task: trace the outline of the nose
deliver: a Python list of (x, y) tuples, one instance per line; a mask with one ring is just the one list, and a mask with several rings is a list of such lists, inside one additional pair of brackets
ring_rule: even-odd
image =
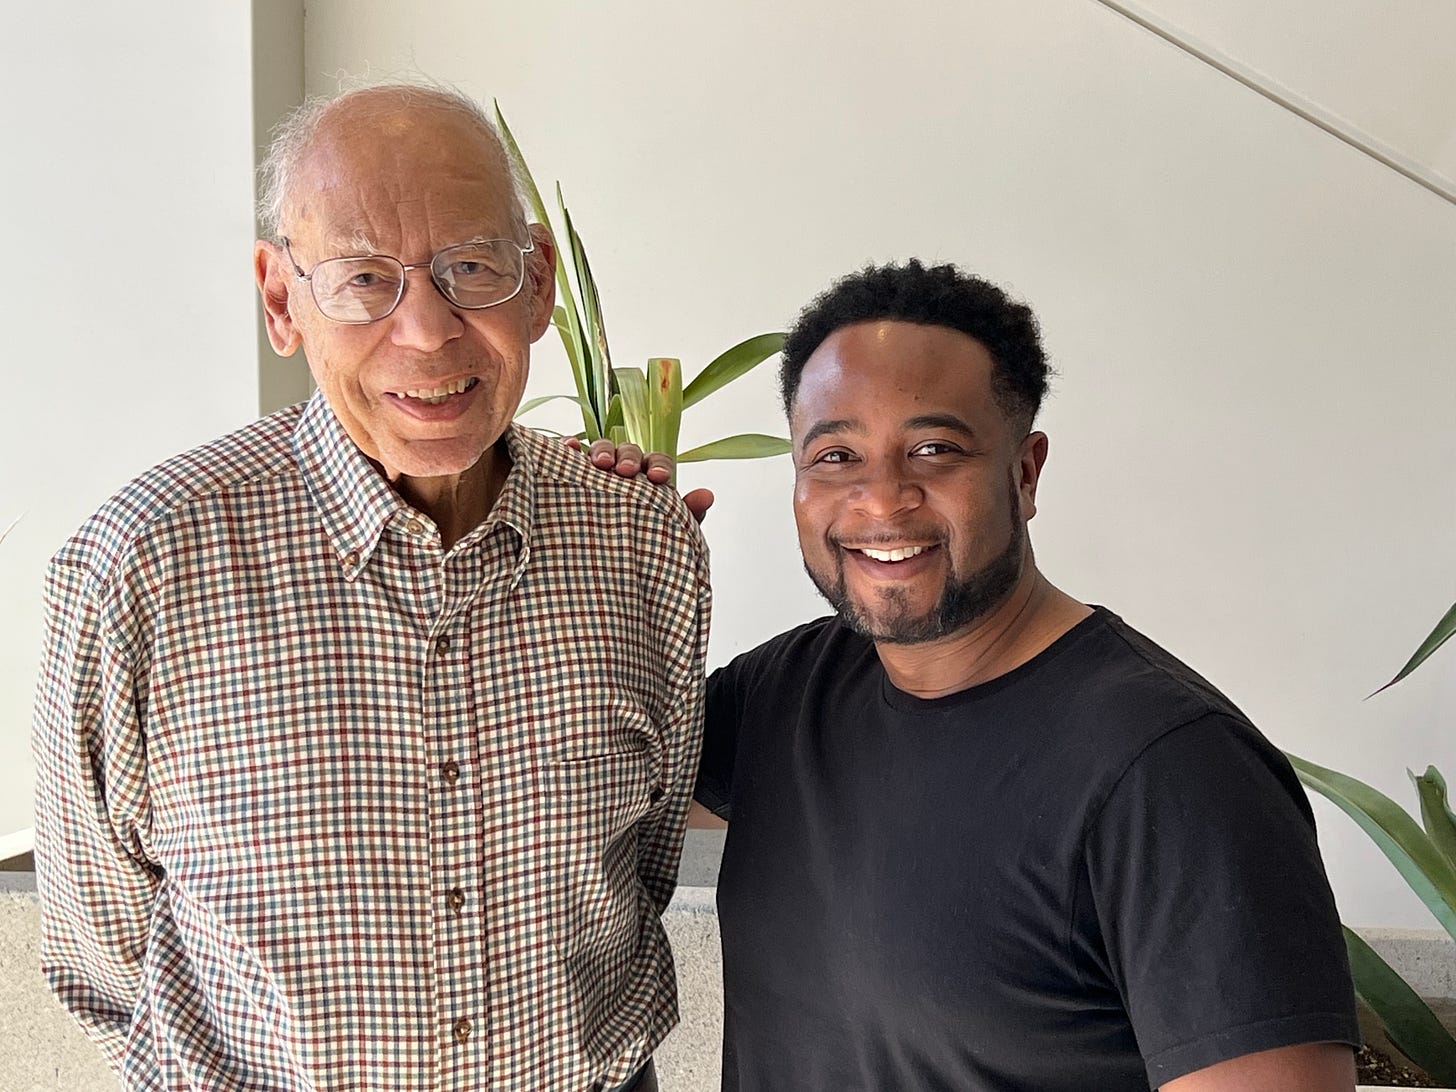
[[(463, 332), (464, 322), (434, 284), (428, 267), (407, 267), (403, 296), (389, 318), (393, 344), (427, 353), (436, 350)], [(415, 274), (417, 279), (410, 282), (410, 274)]]
[(867, 516), (880, 521), (919, 507), (925, 501), (922, 489), (902, 465), (883, 464), (867, 469), (853, 489), (850, 500), (855, 509)]

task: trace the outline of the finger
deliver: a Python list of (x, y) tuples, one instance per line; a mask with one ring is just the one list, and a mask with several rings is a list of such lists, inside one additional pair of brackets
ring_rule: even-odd
[(592, 442), (588, 450), (589, 459), (594, 465), (606, 469), (612, 468), (617, 461), (617, 447), (610, 439), (603, 438)]
[(572, 436), (564, 437), (564, 442), (568, 448), (578, 452), (582, 450), (582, 443), (580, 437)]
[(626, 443), (617, 446), (615, 469), (620, 476), (627, 477), (634, 477), (642, 467), (644, 460), (643, 452), (637, 444)]
[(695, 489), (684, 495), (683, 499), (693, 517), (701, 524), (715, 499), (711, 490), (704, 488)]
[(671, 480), (674, 464), (673, 459), (664, 453), (654, 452), (646, 455), (644, 470), (649, 480), (656, 484), (666, 484)]

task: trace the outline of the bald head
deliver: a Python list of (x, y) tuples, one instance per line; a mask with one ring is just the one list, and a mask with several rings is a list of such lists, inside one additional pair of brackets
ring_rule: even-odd
[(524, 206), (510, 161), (490, 118), (476, 101), (453, 89), (402, 84), (381, 84), (348, 92), (332, 99), (309, 99), (279, 125), (260, 171), (259, 217), (264, 236), (275, 240), (298, 229), (289, 221), (310, 204), (314, 186), (344, 184), (343, 171), (366, 172), (385, 164), (403, 168), (405, 172), (431, 170), (442, 156), (474, 166), (482, 176), (498, 179), (513, 234), (524, 233)]

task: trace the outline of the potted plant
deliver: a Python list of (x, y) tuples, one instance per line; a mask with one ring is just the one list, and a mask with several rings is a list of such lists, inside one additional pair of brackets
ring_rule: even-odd
[[(1451, 812), (1445, 779), (1433, 765), (1420, 776), (1410, 773), (1418, 794), (1420, 823), (1386, 795), (1352, 777), (1288, 755), (1304, 785), (1332, 801), (1366, 831), (1452, 938), (1456, 940), (1456, 817)], [(1393, 1045), (1443, 1087), (1456, 1088), (1456, 1037), (1406, 982), (1368, 943), (1346, 926), (1344, 933), (1357, 993), (1376, 1016)], [(1454, 604), (1400, 671), (1381, 690), (1401, 681), (1456, 632), (1456, 608)]]
[(578, 438), (588, 441), (604, 438), (635, 443), (644, 450), (667, 453), (675, 464), (712, 459), (760, 458), (787, 452), (791, 446), (785, 438), (760, 434), (732, 435), (686, 451), (677, 451), (682, 412), (760, 364), (782, 348), (783, 333), (773, 332), (753, 336), (724, 351), (684, 387), (680, 359), (665, 357), (650, 358), (646, 369), (612, 366), (599, 295), (583, 243), (563, 200), (559, 183), (555, 190), (564, 231), (556, 232), (524, 157), (497, 104), (494, 116), (506, 150), (526, 189), (536, 219), (551, 232), (558, 254), (556, 274), (559, 299), (551, 320), (560, 337), (575, 380), (576, 394), (551, 395), (528, 400), (518, 409), (518, 417), (554, 399), (568, 400), (580, 408), (584, 427)]

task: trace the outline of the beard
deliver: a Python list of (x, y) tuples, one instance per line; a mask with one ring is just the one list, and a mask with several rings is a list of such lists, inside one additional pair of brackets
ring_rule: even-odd
[(1011, 525), (1005, 550), (974, 572), (962, 577), (952, 568), (937, 603), (927, 612), (912, 615), (907, 595), (902, 588), (888, 588), (877, 596), (879, 608), (872, 613), (861, 609), (847, 592), (842, 554), (836, 548), (834, 572), (815, 571), (805, 559), (805, 569), (816, 587), (850, 629), (880, 644), (914, 644), (935, 641), (966, 627), (991, 613), (1007, 599), (1022, 574), (1026, 536), (1024, 521), (1020, 518), (1017, 489), (1013, 480), (1009, 489), (1008, 513)]

